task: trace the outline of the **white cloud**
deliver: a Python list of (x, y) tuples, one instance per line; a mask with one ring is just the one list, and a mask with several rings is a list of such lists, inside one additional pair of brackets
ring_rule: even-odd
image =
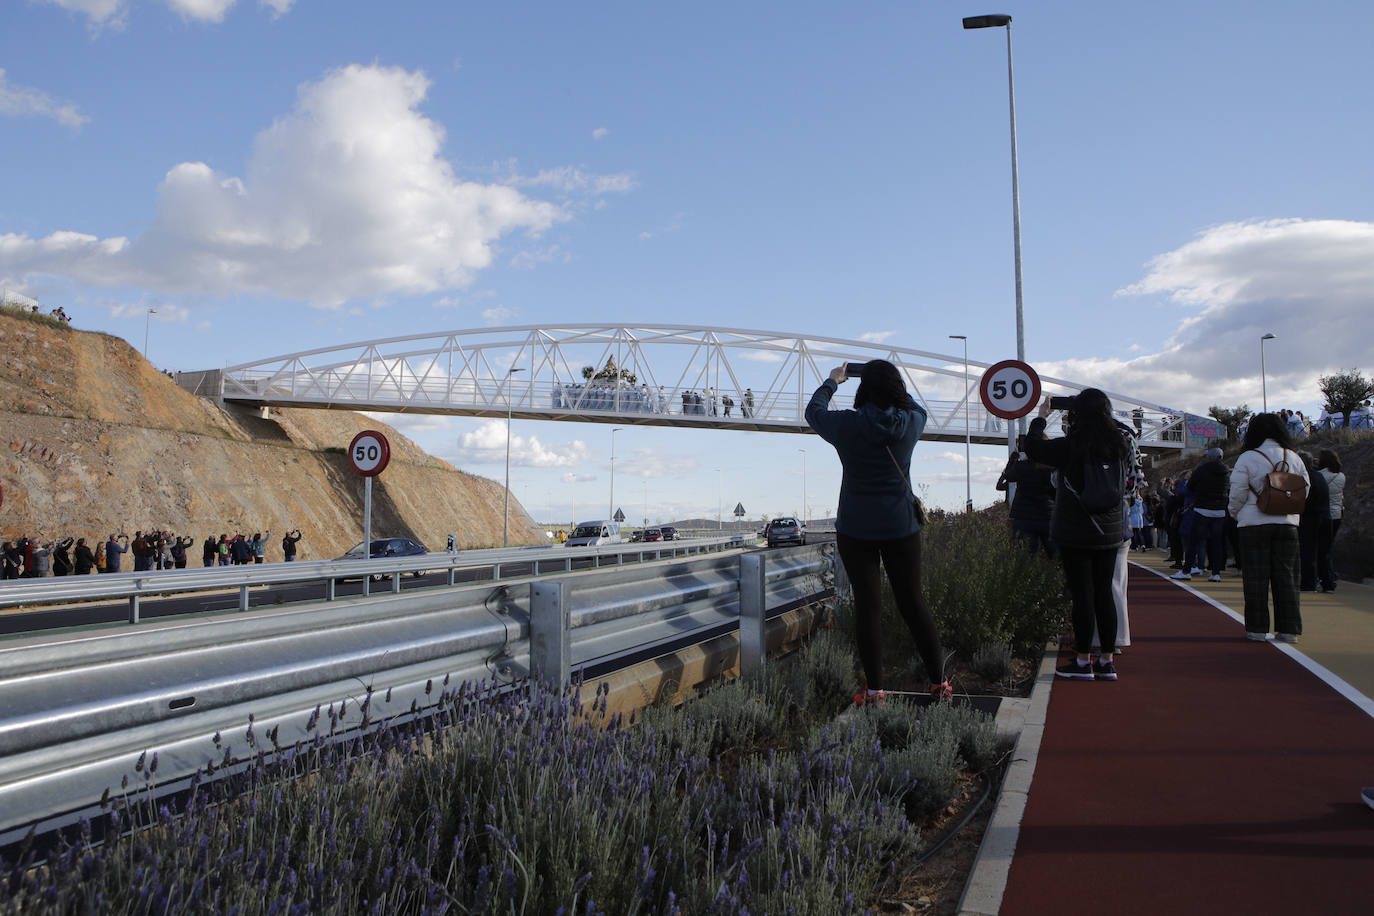
[(186, 19), (192, 19), (204, 22), (221, 22), (227, 10), (235, 4), (236, 0), (166, 0), (168, 7)]
[(1259, 339), (1267, 332), (1277, 336), (1265, 349), (1270, 407), (1311, 405), (1320, 398), (1316, 378), (1342, 367), (1358, 367), (1370, 372), (1369, 315), (1374, 312), (1374, 223), (1338, 220), (1277, 219), (1229, 223), (1209, 228), (1187, 244), (1153, 259), (1143, 280), (1119, 291), (1113, 328), (1130, 318), (1131, 298), (1161, 294), (1187, 311), (1160, 351), (1127, 359), (1092, 357), (1037, 363), (1041, 373), (1087, 383), (1153, 402), (1202, 413), (1212, 404), (1231, 406), (1246, 402), (1257, 410), (1261, 400)]
[(560, 480), (565, 483), (583, 483), (596, 481), (598, 477), (594, 474), (579, 474), (572, 472), (566, 472), (561, 475)]
[(266, 7), (272, 10), (272, 14), (273, 18), (277, 18), (288, 12), (294, 4), (295, 0), (259, 0), (260, 6)]
[[(160, 302), (155, 304), (139, 303), (118, 303), (110, 306), (111, 318), (134, 318), (146, 321), (184, 323), (189, 320), (190, 312), (187, 308), (172, 303)], [(150, 314), (149, 309), (153, 310)]]
[(610, 132), (608, 128), (604, 127), (597, 127), (592, 132), (592, 137), (596, 140), (600, 140), (606, 137)]
[(867, 332), (859, 336), (860, 340), (873, 343), (881, 343), (896, 334), (896, 331), (887, 330), (889, 331), (881, 331)]
[(418, 110), (430, 84), (424, 74), (389, 67), (349, 65), (299, 88), (297, 108), (258, 135), (243, 179), (225, 175), (200, 162), (184, 162), (170, 169), (159, 189), (155, 220), (138, 239), (102, 238), (63, 230), (40, 239), (14, 234), (0, 235), (0, 273), (62, 276), (93, 286), (137, 286), (164, 294), (259, 294), (334, 306), (352, 298), (428, 293), (466, 285), (476, 272), (492, 264), (494, 242), (521, 229), (533, 235), (568, 217), (560, 206), (528, 198), (511, 186), (463, 181), (440, 155), (445, 130)]
[(444, 415), (413, 413), (400, 413), (365, 411), (363, 415), (388, 425), (412, 439), (419, 435), (446, 431), (452, 428), (456, 418)]
[(92, 29), (99, 29), (106, 26), (117, 29), (124, 25), (126, 17), (124, 0), (44, 0), (49, 4), (57, 6), (70, 12), (79, 13), (88, 17)]
[(483, 310), (481, 316), (486, 326), (497, 326), (508, 323), (518, 316), (518, 310), (503, 305)]
[(34, 116), (50, 118), (68, 127), (78, 128), (90, 120), (74, 104), (57, 101), (43, 91), (33, 88), (12, 84), (8, 80), (4, 69), (0, 67), (0, 116)]
[[(533, 436), (512, 435), (510, 441), (511, 463), (523, 467), (575, 467), (587, 461), (589, 452), (585, 442), (578, 440), (556, 446), (546, 446)], [(499, 464), (505, 461), (506, 435), (505, 420), (492, 420), (483, 424), (476, 430), (462, 434), (458, 439), (459, 461), (476, 464)]]
[(632, 176), (622, 173), (603, 175), (588, 172), (576, 166), (562, 166), (540, 171), (536, 175), (527, 177), (514, 177), (511, 183), (517, 186), (547, 186), (565, 193), (586, 192), (596, 195), (611, 193), (623, 193), (634, 189), (636, 185)]

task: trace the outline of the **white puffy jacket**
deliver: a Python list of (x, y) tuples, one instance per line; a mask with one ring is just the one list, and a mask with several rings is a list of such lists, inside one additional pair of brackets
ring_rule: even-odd
[(1232, 471), (1228, 511), (1240, 527), (1270, 524), (1285, 524), (1297, 526), (1300, 520), (1299, 514), (1271, 515), (1260, 511), (1257, 505), (1257, 493), (1263, 490), (1264, 478), (1273, 468), (1266, 456), (1276, 464), (1286, 460), (1288, 472), (1301, 476), (1310, 487), (1310, 479), (1303, 463), (1296, 451), (1290, 449), (1286, 450), (1275, 441), (1267, 438), (1258, 450), (1242, 451)]

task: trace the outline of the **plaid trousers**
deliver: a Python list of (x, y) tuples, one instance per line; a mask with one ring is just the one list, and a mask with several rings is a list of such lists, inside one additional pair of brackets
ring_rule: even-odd
[(1274, 632), (1298, 635), (1302, 632), (1299, 595), (1299, 536), (1297, 527), (1285, 524), (1266, 524), (1239, 528), (1240, 549), (1243, 560), (1242, 568), (1245, 624), (1248, 633), (1268, 633), (1270, 629), (1269, 594), (1272, 586), (1274, 609)]

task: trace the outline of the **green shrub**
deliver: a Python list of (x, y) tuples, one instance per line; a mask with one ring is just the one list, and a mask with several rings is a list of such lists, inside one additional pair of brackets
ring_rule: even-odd
[(999, 681), (1006, 677), (1010, 670), (1013, 654), (1011, 646), (1006, 643), (997, 643), (982, 646), (972, 655), (971, 664), (975, 672), (988, 681)]
[[(1019, 655), (1038, 654), (1050, 637), (1061, 632), (1067, 619), (1068, 606), (1060, 567), (1056, 562), (1030, 552), (1010, 535), (1005, 508), (996, 506), (978, 513), (936, 516), (924, 530), (922, 578), (925, 598), (945, 647), (967, 658), (989, 644), (1006, 643)], [(885, 609), (884, 626), (906, 631), (891, 603)]]

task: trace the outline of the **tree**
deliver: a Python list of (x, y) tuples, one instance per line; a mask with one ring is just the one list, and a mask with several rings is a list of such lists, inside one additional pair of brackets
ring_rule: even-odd
[(613, 356), (608, 358), (606, 364), (601, 370), (596, 370), (593, 365), (582, 366), (581, 373), (584, 380), (593, 381), (612, 382), (617, 379), (629, 385), (634, 385), (637, 380), (636, 375), (627, 369), (617, 367)]
[(1331, 414), (1340, 413), (1343, 417), (1344, 425), (1348, 427), (1352, 411), (1361, 405), (1363, 401), (1374, 396), (1374, 382), (1368, 380), (1355, 368), (1319, 378), (1319, 387), (1325, 399), (1325, 410)]
[(1227, 440), (1239, 438), (1239, 428), (1252, 416), (1252, 412), (1245, 403), (1238, 407), (1232, 408), (1223, 408), (1217, 405), (1210, 406), (1207, 414), (1227, 428)]

